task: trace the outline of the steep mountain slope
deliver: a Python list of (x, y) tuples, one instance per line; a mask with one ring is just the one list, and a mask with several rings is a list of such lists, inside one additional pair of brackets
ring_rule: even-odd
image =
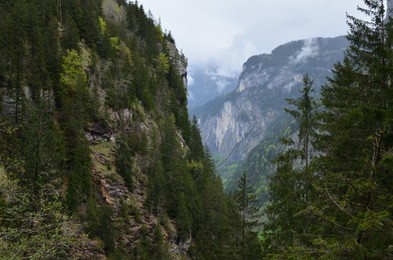
[[(204, 149), (196, 121), (190, 122), (187, 107), (186, 79), (187, 59), (179, 52), (171, 35), (163, 32), (160, 25), (137, 1), (113, 0), (30, 0), (0, 1), (0, 259), (189, 259), (236, 259), (246, 247), (243, 236), (247, 232), (249, 241), (257, 241), (257, 236), (250, 230), (240, 230), (240, 214), (234, 201), (225, 195), (220, 178), (216, 174), (208, 152)], [(252, 253), (259, 254), (258, 245)]]
[(318, 93), (320, 86), (326, 82), (326, 76), (329, 76), (334, 64), (343, 58), (343, 52), (348, 44), (345, 36), (335, 38), (316, 38), (291, 42), (278, 47), (270, 53), (251, 57), (244, 65), (239, 80), (237, 88), (232, 92), (211, 102), (195, 111), (200, 120), (201, 130), (204, 141), (210, 149), (215, 160), (220, 174), (226, 180), (230, 179), (232, 175), (249, 154), (251, 150), (272, 134), (282, 131), (283, 126), (288, 120), (283, 110), (286, 104), (285, 98), (291, 98), (299, 95), (299, 89), (302, 84), (302, 76), (307, 72), (314, 80), (314, 84)]

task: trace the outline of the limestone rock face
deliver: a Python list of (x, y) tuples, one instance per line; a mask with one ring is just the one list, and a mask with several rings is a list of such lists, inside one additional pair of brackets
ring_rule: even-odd
[(187, 73), (188, 61), (184, 54), (180, 52), (179, 51), (175, 45), (175, 44), (169, 41), (167, 41), (168, 47), (170, 51), (170, 60), (175, 64), (177, 64), (177, 67), (179, 75), (182, 76), (184, 85), (186, 88), (188, 84), (187, 79)]
[(335, 38), (316, 38), (291, 42), (278, 47), (270, 54), (264, 54), (252, 57), (244, 64), (236, 89), (228, 95), (221, 97), (196, 110), (196, 114), (199, 118), (202, 137), (217, 162), (218, 170), (225, 179), (230, 177), (231, 171), (242, 162), (253, 148), (257, 145), (270, 133), (276, 131), (282, 120), (288, 120), (283, 110), (286, 105), (286, 98), (291, 98), (299, 96), (299, 91), (302, 86), (302, 77), (307, 72), (314, 80), (314, 85), (318, 93), (321, 84), (326, 83), (326, 76), (330, 75), (334, 63), (341, 60), (348, 43), (345, 37)]
[(393, 18), (393, 0), (387, 0), (386, 12), (385, 23), (386, 23), (390, 21), (389, 19), (390, 17), (390, 19)]

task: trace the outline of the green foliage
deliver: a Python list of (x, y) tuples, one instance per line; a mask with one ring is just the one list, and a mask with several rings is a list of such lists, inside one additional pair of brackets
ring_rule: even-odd
[(169, 58), (165, 55), (167, 54), (161, 52), (158, 57), (157, 60), (157, 64), (158, 70), (165, 74), (167, 74), (169, 72), (170, 66)]
[(62, 67), (62, 72), (60, 75), (60, 80), (62, 88), (61, 91), (63, 95), (72, 95), (77, 92), (77, 89), (86, 86), (87, 82), (87, 77), (85, 72), (82, 66), (82, 60), (78, 53), (74, 50), (67, 50), (67, 55), (64, 57)]
[(166, 78), (171, 89), (173, 89), (171, 99), (170, 110), (173, 114), (175, 118), (176, 125), (183, 131), (184, 140), (188, 140), (190, 131), (189, 126), (189, 120), (187, 106), (187, 91), (184, 85), (181, 77), (178, 72), (175, 64), (170, 64), (169, 71)]
[[(386, 216), (391, 214), (389, 203), (392, 197), (390, 190), (386, 185), (389, 180), (390, 171), (381, 158), (389, 157), (388, 152), (392, 148), (391, 135), (391, 120), (390, 105), (392, 97), (389, 93), (391, 88), (392, 40), (392, 23), (383, 23), (384, 17), (384, 6), (382, 2), (376, 1), (365, 1), (366, 8), (359, 10), (370, 15), (371, 23), (366, 22), (349, 16), (350, 32), (348, 36), (351, 43), (344, 62), (336, 66), (334, 76), (330, 81), (330, 85), (323, 87), (322, 102), (327, 111), (321, 115), (322, 125), (321, 130), (324, 134), (320, 143), (320, 149), (324, 155), (317, 161), (323, 169), (323, 177), (316, 187), (325, 194), (315, 204), (316, 211), (322, 209), (325, 216), (331, 221), (323, 229), (331, 231), (332, 235), (342, 244), (349, 244), (348, 249), (338, 246), (336, 250), (337, 254), (346, 254), (353, 257), (372, 258), (383, 258), (390, 257), (389, 247), (393, 238), (389, 233), (380, 232), (391, 228), (393, 223)], [(336, 238), (338, 233), (343, 234), (343, 239)]]
[(146, 260), (151, 259), (150, 257), (152, 253), (150, 251), (152, 242), (150, 240), (148, 236), (149, 232), (148, 228), (144, 225), (140, 228), (139, 232), (141, 236), (140, 240), (138, 242), (134, 248), (132, 256), (132, 259), (141, 259)]
[[(73, 257), (69, 250), (80, 250), (73, 231), (81, 233), (88, 232), (89, 238), (103, 243), (89, 243), (89, 248), (82, 247), (85, 253), (101, 254), (90, 247), (104, 247), (106, 257), (114, 259), (171, 259), (166, 240), (173, 239), (180, 243), (192, 238), (190, 254), (201, 259), (230, 259), (234, 251), (240, 218), (232, 200), (226, 196), (209, 154), (203, 146), (196, 120), (190, 123), (187, 108), (187, 90), (178, 69), (179, 62), (186, 63), (183, 55), (177, 54), (172, 34), (164, 35), (160, 25), (151, 15), (146, 15), (142, 6), (136, 2), (104, 0), (30, 1), (17, 0), (0, 2), (0, 91), (2, 100), (8, 100), (7, 111), (0, 110), (0, 159), (12, 178), (20, 180), (17, 195), (7, 192), (0, 195), (0, 258), (24, 258), (49, 259)], [(128, 186), (131, 195), (141, 189), (147, 196), (143, 210), (138, 203), (122, 203), (120, 213), (116, 207), (117, 198), (113, 198), (113, 204), (107, 204), (102, 196), (104, 192), (102, 178), (109, 177), (107, 185), (115, 185), (119, 178), (112, 169), (113, 165)], [(91, 153), (87, 137), (97, 134), (92, 127), (98, 125), (111, 129), (117, 142), (101, 152), (95, 150)], [(124, 237), (129, 235), (130, 230), (117, 228), (129, 225), (130, 217), (138, 225), (131, 235), (139, 238), (132, 245), (126, 244)], [(154, 219), (150, 213), (163, 223), (154, 226), (145, 219)], [(100, 155), (111, 161), (95, 163)], [(79, 218), (71, 220), (63, 213), (65, 207), (69, 215)], [(91, 149), (103, 149), (100, 143)], [(81, 223), (81, 227), (75, 228), (72, 223)], [(137, 191), (133, 190), (134, 185), (139, 185)], [(58, 199), (54, 194), (63, 194)]]
[[(277, 167), (276, 173), (272, 178), (270, 184), (270, 203), (267, 207), (266, 211), (269, 222), (264, 228), (273, 232), (266, 232), (264, 244), (266, 252), (283, 254), (292, 246), (299, 245), (296, 243), (304, 243), (309, 238), (311, 230), (310, 227), (314, 221), (307, 213), (316, 195), (313, 187), (314, 177), (312, 173), (311, 162), (313, 151), (312, 143), (316, 138), (316, 119), (315, 105), (316, 103), (311, 95), (313, 91), (312, 81), (307, 74), (303, 78), (304, 85), (299, 99), (289, 99), (288, 103), (294, 106), (295, 110), (285, 109), (288, 113), (292, 115), (299, 125), (296, 141), (291, 138), (283, 138), (282, 142), (286, 147), (284, 152), (278, 156), (275, 163)], [(301, 223), (308, 223), (311, 225), (305, 225)]]
[(190, 213), (187, 207), (184, 193), (180, 193), (177, 203), (176, 221), (178, 232), (178, 238), (180, 241), (184, 241), (188, 239), (190, 237), (191, 227), (192, 226)]
[(303, 76), (303, 88), (301, 91), (301, 97), (297, 99), (287, 99), (288, 104), (296, 107), (296, 110), (291, 110), (287, 108), (284, 110), (288, 113), (296, 120), (298, 121), (299, 127), (299, 132), (298, 136), (301, 147), (301, 156), (302, 164), (304, 161), (304, 167), (308, 168), (312, 155), (311, 150), (311, 146), (313, 139), (316, 135), (315, 130), (316, 121), (315, 110), (316, 104), (315, 100), (311, 96), (314, 91), (313, 86), (313, 81), (307, 74)]
[(67, 217), (65, 211), (59, 198), (52, 194), (36, 193), (32, 193), (22, 188), (15, 182), (9, 179), (4, 169), (0, 167), (0, 183), (1, 197), (6, 198), (0, 205), (0, 259), (22, 259), (27, 256), (32, 259), (45, 259), (64, 258), (69, 256), (71, 248), (76, 239), (76, 234), (73, 228), (72, 219)]
[[(267, 228), (272, 232), (266, 232), (266, 243), (267, 258), (306, 259), (387, 259), (392, 257), (391, 246), (393, 238), (389, 231), (393, 227), (391, 205), (392, 200), (391, 183), (391, 157), (390, 152), (392, 148), (391, 106), (392, 100), (391, 90), (392, 66), (392, 22), (384, 22), (385, 9), (383, 1), (365, 1), (365, 8), (358, 9), (369, 16), (369, 21), (364, 21), (348, 15), (350, 30), (348, 37), (351, 44), (345, 55), (344, 61), (335, 66), (334, 73), (328, 85), (322, 88), (322, 111), (318, 117), (317, 137), (313, 143), (319, 157), (307, 164), (307, 154), (305, 148), (307, 134), (311, 135), (312, 131), (299, 131), (299, 140), (304, 144), (298, 149), (288, 149), (278, 160), (277, 174), (271, 181), (272, 203), (268, 210), (269, 219), (271, 223)], [(293, 113), (300, 121), (300, 129), (307, 126), (306, 121), (301, 119), (307, 109), (299, 113)], [(293, 104), (305, 104), (305, 101)]]
[(152, 245), (151, 250), (153, 253), (152, 255), (153, 259), (158, 259), (167, 260), (171, 259), (171, 257), (168, 251), (168, 247), (165, 243), (161, 228), (159, 225), (157, 225), (154, 230), (153, 235), (153, 241)]
[(41, 186), (59, 177), (59, 174), (56, 174), (56, 170), (60, 165), (62, 158), (62, 146), (60, 133), (58, 127), (53, 120), (53, 113), (49, 111), (53, 109), (43, 94), (42, 100), (37, 100), (37, 104), (30, 104), (26, 110), (26, 121), (19, 127), (19, 136), (16, 147), (19, 159), (22, 163), (23, 170), (15, 172), (15, 177), (19, 179), (21, 184), (26, 187), (34, 189), (37, 193)]
[(88, 100), (87, 82), (87, 78), (82, 66), (82, 61), (79, 55), (75, 50), (67, 51), (67, 56), (64, 57), (62, 68), (64, 69), (60, 75), (60, 109), (62, 113), (61, 124), (65, 146), (65, 159), (64, 166), (68, 183), (67, 202), (71, 211), (75, 211), (80, 202), (81, 203), (84, 196), (89, 194), (91, 190), (91, 165), (90, 150), (84, 135), (83, 126), (84, 128), (86, 117), (86, 109), (84, 101)]
[(234, 194), (234, 198), (239, 210), (240, 214), (241, 221), (239, 226), (239, 230), (241, 234), (240, 238), (239, 249), (239, 253), (242, 259), (257, 259), (261, 257), (261, 246), (259, 243), (255, 230), (259, 225), (258, 220), (259, 216), (258, 212), (259, 210), (256, 204), (256, 196), (252, 193), (248, 178), (247, 177), (246, 172), (243, 172), (238, 181), (238, 185), (237, 189)]
[(100, 16), (99, 19), (99, 23), (102, 35), (103, 33), (104, 35), (107, 31), (107, 24), (104, 19), (104, 18)]
[[(179, 203), (184, 203), (182, 207), (188, 205), (191, 198), (193, 189), (191, 176), (187, 171), (187, 162), (183, 155), (185, 152), (180, 143), (181, 142), (173, 121), (174, 121), (173, 117), (167, 119), (164, 125), (164, 139), (161, 145), (161, 153), (164, 173), (163, 173), (166, 180), (166, 189), (164, 192), (164, 204), (170, 217), (177, 217), (179, 212), (178, 207)], [(183, 202), (180, 201), (181, 198), (180, 193), (183, 193), (185, 197)], [(186, 209), (182, 208), (181, 214), (187, 214)], [(188, 232), (185, 229), (184, 232)]]
[(117, 140), (116, 155), (116, 170), (119, 175), (122, 176), (129, 190), (132, 190), (133, 182), (133, 171), (133, 167), (132, 152), (131, 148), (132, 143), (130, 143), (130, 138), (126, 133), (122, 133)]
[(189, 146), (191, 147), (189, 156), (191, 160), (199, 161), (203, 160), (206, 155), (205, 156), (205, 151), (200, 134), (200, 130), (198, 124), (197, 118), (194, 116), (191, 123)]
[(87, 218), (88, 226), (87, 228), (90, 235), (99, 237), (104, 243), (104, 249), (107, 254), (113, 253), (115, 250), (115, 242), (114, 238), (115, 234), (115, 230), (113, 224), (113, 212), (112, 208), (108, 205), (104, 204), (101, 206), (97, 205), (97, 202), (92, 198), (90, 198), (87, 204), (87, 213), (85, 217)]

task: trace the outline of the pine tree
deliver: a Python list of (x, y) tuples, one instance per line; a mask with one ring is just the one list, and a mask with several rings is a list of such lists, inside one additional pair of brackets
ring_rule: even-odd
[(154, 236), (153, 241), (151, 248), (153, 258), (156, 259), (160, 259), (164, 260), (171, 259), (171, 257), (169, 253), (168, 252), (168, 248), (166, 244), (165, 243), (161, 227), (158, 225), (157, 225), (154, 230), (153, 235)]
[(323, 228), (323, 238), (318, 242), (324, 254), (350, 258), (379, 259), (392, 257), (389, 248), (393, 240), (391, 233), (383, 231), (391, 229), (393, 224), (390, 217), (392, 213), (390, 207), (392, 199), (390, 176), (391, 172), (392, 158), (389, 152), (392, 148), (392, 122), (391, 118), (392, 88), (392, 22), (384, 23), (385, 8), (383, 1), (365, 1), (366, 7), (359, 10), (369, 16), (369, 21), (365, 21), (349, 16), (350, 32), (348, 36), (350, 43), (344, 62), (336, 65), (334, 75), (327, 86), (323, 88), (322, 101), (326, 109), (322, 116), (322, 126), (320, 131), (324, 134), (319, 145), (323, 156), (319, 159), (321, 180), (318, 184), (318, 190), (322, 196), (315, 203), (313, 213), (326, 223)]
[(116, 170), (118, 174), (122, 176), (124, 180), (126, 185), (129, 189), (131, 192), (133, 185), (133, 180), (132, 176), (133, 172), (133, 163), (131, 147), (130, 139), (127, 133), (123, 132), (116, 141), (117, 142), (116, 153)]
[(191, 224), (191, 218), (186, 202), (184, 193), (180, 193), (177, 203), (176, 221), (178, 232), (178, 240), (181, 241), (186, 241), (190, 236), (192, 222)]
[(21, 155), (21, 161), (23, 161), (23, 171), (16, 176), (24, 186), (31, 188), (36, 192), (38, 192), (41, 185), (45, 185), (52, 180), (59, 177), (57, 170), (60, 166), (63, 153), (62, 148), (61, 136), (58, 127), (54, 122), (53, 117), (53, 105), (47, 100), (51, 99), (43, 93), (35, 103), (28, 106), (26, 116), (26, 120), (21, 127), (21, 135), (18, 144), (18, 149)]
[(315, 113), (316, 103), (312, 95), (314, 91), (313, 86), (313, 80), (307, 74), (303, 76), (303, 87), (300, 92), (301, 92), (301, 97), (297, 99), (287, 99), (288, 104), (294, 106), (295, 110), (285, 108), (285, 111), (291, 115), (295, 119), (299, 125), (299, 131), (298, 136), (302, 162), (305, 168), (308, 168), (310, 164), (310, 160), (312, 159), (312, 152), (311, 148), (313, 139), (315, 139), (315, 122), (316, 118)]
[(91, 165), (90, 150), (84, 134), (84, 127), (87, 117), (85, 102), (88, 98), (87, 81), (87, 77), (85, 71), (83, 70), (81, 58), (75, 50), (70, 50), (64, 58), (62, 67), (63, 71), (60, 76), (60, 88), (59, 92), (60, 96), (61, 118), (61, 126), (64, 137), (65, 147), (65, 160), (64, 164), (66, 175), (65, 177), (68, 183), (68, 187), (67, 202), (71, 211), (75, 211), (77, 207), (91, 192)]
[(282, 256), (287, 253), (290, 248), (296, 246), (301, 247), (306, 246), (309, 241), (313, 219), (309, 218), (308, 211), (314, 200), (315, 194), (313, 183), (315, 178), (311, 163), (313, 151), (313, 144), (316, 138), (316, 103), (312, 95), (313, 91), (313, 82), (307, 74), (303, 78), (303, 87), (300, 92), (301, 96), (296, 99), (288, 99), (288, 104), (294, 106), (294, 109), (285, 108), (285, 111), (292, 115), (298, 127), (297, 138), (294, 140), (291, 136), (282, 138), (282, 144), (286, 146), (285, 151), (274, 161), (277, 167), (276, 173), (272, 178), (270, 184), (270, 204), (267, 208), (268, 223), (265, 227), (265, 232), (267, 240), (265, 242), (266, 250), (272, 258), (275, 253)]
[(196, 117), (194, 116), (191, 122), (190, 137), (189, 146), (191, 147), (189, 156), (191, 160), (200, 161), (204, 158), (205, 154), (205, 152), (200, 134), (200, 130), (198, 125), (198, 121)]
[(256, 196), (252, 192), (251, 186), (247, 177), (246, 172), (243, 172), (238, 181), (238, 185), (237, 190), (234, 195), (235, 200), (237, 204), (239, 212), (240, 212), (241, 220), (239, 229), (240, 233), (240, 253), (241, 259), (258, 259), (261, 253), (261, 249), (259, 243), (257, 239), (257, 234), (254, 229), (259, 226), (258, 219), (260, 217), (258, 213), (259, 209), (256, 205)]

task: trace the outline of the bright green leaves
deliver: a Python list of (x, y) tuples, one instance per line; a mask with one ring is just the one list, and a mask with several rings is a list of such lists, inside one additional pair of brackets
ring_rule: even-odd
[(114, 50), (116, 50), (116, 52), (118, 55), (120, 57), (125, 61), (129, 63), (132, 63), (132, 57), (130, 49), (129, 49), (125, 43), (121, 41), (119, 37), (111, 37), (110, 40), (111, 45)]
[(160, 53), (157, 59), (157, 67), (159, 71), (164, 73), (165, 74), (169, 73), (170, 65), (168, 56), (164, 53), (160, 52)]
[(107, 24), (103, 17), (99, 16), (99, 23), (102, 35), (103, 33), (104, 35), (107, 31)]
[(67, 50), (67, 55), (64, 57), (62, 67), (63, 71), (60, 75), (60, 81), (62, 89), (63, 94), (68, 95), (72, 95), (76, 93), (78, 88), (82, 88), (87, 86), (87, 76), (83, 68), (82, 64), (82, 60), (77, 51), (73, 50)]
[(360, 231), (369, 232), (383, 231), (384, 226), (384, 222), (389, 221), (390, 215), (390, 213), (385, 210), (380, 212), (372, 211), (360, 212), (360, 215), (351, 222), (353, 222), (357, 224), (357, 231), (360, 232)]

